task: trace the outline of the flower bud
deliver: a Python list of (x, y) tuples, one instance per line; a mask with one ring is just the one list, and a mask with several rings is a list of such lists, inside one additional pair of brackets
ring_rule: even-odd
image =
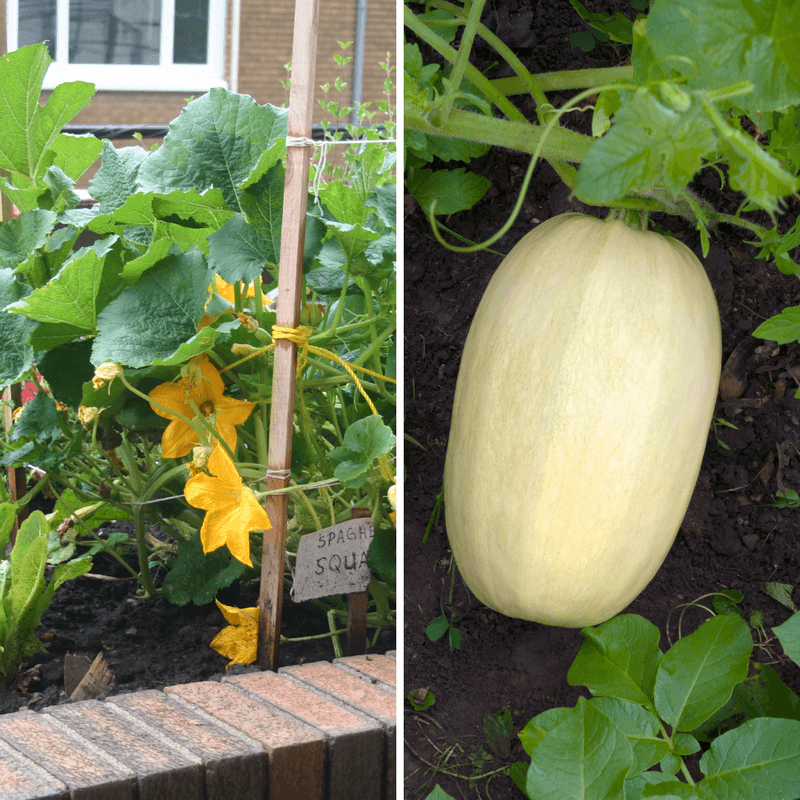
[(108, 361), (103, 363), (96, 368), (94, 377), (92, 381), (95, 390), (99, 390), (104, 386), (106, 381), (112, 382), (115, 378), (125, 374), (122, 366), (115, 362)]
[(241, 312), (236, 315), (240, 323), (245, 330), (251, 334), (256, 332), (260, 327), (257, 319), (242, 312)]
[(96, 419), (100, 412), (99, 407), (93, 407), (79, 406), (78, 415), (79, 420), (84, 427), (86, 427)]
[(231, 350), (232, 354), (239, 356), (246, 356), (250, 355), (254, 353), (259, 349), (251, 345), (243, 343), (235, 343), (231, 345)]
[(190, 469), (202, 470), (206, 466), (213, 451), (213, 448), (209, 446), (197, 446), (193, 448), (193, 459), (190, 465)]

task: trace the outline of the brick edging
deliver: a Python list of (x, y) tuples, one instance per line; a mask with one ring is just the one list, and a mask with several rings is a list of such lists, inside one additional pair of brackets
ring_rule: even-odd
[(0, 800), (305, 800), (392, 800), (396, 793), (396, 652), (385, 655), (357, 656), (281, 668), (276, 672), (253, 672), (194, 683), (113, 696), (104, 701), (88, 700), (48, 707), (40, 712), (25, 710), (0, 716)]

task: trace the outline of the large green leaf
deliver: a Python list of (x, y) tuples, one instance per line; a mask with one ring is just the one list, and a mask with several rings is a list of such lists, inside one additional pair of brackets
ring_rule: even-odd
[(713, 616), (693, 633), (679, 640), (665, 655), (656, 677), (654, 696), (657, 711), (663, 720), (676, 731), (691, 731), (704, 722), (727, 702), (735, 685), (746, 679), (753, 643), (747, 625), (737, 614)]
[(654, 4), (647, 18), (646, 34), (655, 55), (666, 69), (674, 69), (691, 76), (688, 82), (692, 88), (707, 89), (720, 87), (745, 79), (750, 80), (756, 89), (753, 93), (737, 98), (736, 104), (748, 112), (765, 112), (800, 103), (800, 5), (794, 0), (673, 0)]
[(773, 632), (775, 633), (782, 645), (786, 653), (794, 662), (800, 666), (800, 612), (797, 612), (784, 623), (773, 628)]
[(593, 694), (614, 697), (651, 708), (655, 678), (663, 655), (658, 646), (660, 635), (657, 627), (641, 616), (629, 614), (617, 616), (594, 628), (583, 629), (584, 640), (566, 678), (571, 685), (585, 685)]
[(580, 698), (577, 705), (562, 722), (546, 733), (533, 751), (527, 777), (527, 795), (538, 800), (625, 800), (624, 780), (633, 764), (632, 750), (625, 736), (617, 726), (584, 698)]
[(209, 553), (204, 553), (198, 534), (189, 539), (179, 542), (177, 561), (164, 580), (163, 588), (164, 596), (170, 603), (181, 606), (191, 602), (197, 605), (204, 605), (211, 602), (219, 591), (241, 576), (245, 569), (245, 565), (233, 558), (227, 548), (223, 547)]
[(702, 798), (732, 800), (792, 800), (800, 796), (800, 721), (762, 717), (747, 721), (737, 728), (716, 738), (700, 761), (700, 768), (706, 777), (697, 786)]
[(663, 759), (669, 752), (669, 746), (665, 739), (659, 736), (660, 729), (659, 722), (654, 714), (637, 704), (611, 697), (596, 697), (589, 702), (613, 722), (623, 733), (631, 746), (634, 759), (632, 774), (637, 774), (646, 770)]
[[(8, 313), (0, 313), (0, 339), (4, 343), (0, 349), (0, 385), (4, 387), (14, 383), (25, 375), (33, 364), (33, 348), (28, 342), (30, 334), (36, 326), (36, 322)], [(17, 280), (12, 269), (0, 268), (0, 308), (4, 308), (26, 296), (30, 289)]]
[(395, 437), (390, 428), (384, 424), (379, 415), (373, 415), (355, 421), (347, 429), (343, 438), (345, 446), (334, 448), (330, 453), (331, 462), (335, 465), (334, 476), (348, 487), (357, 488), (363, 484), (366, 479), (366, 473), (377, 459), (395, 445)]
[(241, 210), (239, 199), (241, 191), (239, 187), (258, 163), (263, 152), (286, 136), (288, 111), (270, 105), (260, 106), (249, 96), (231, 93), (224, 89), (216, 88), (188, 104), (172, 124), (163, 144), (141, 167), (138, 177), (139, 187), (146, 191), (167, 193), (177, 189), (188, 191), (195, 188), (199, 193), (215, 187), (221, 190), (231, 210)]
[(51, 150), (64, 125), (88, 104), (95, 90), (92, 84), (81, 82), (63, 83), (54, 89), (43, 107), (39, 103), (43, 79), (51, 62), (46, 45), (38, 44), (21, 48), (0, 58), (0, 128), (3, 132), (0, 142), (0, 169), (32, 178), (40, 178), (56, 157)]
[(103, 141), (102, 166), (89, 183), (89, 189), (93, 198), (99, 201), (99, 213), (106, 214), (123, 205), (128, 198), (137, 188), (137, 177), (140, 167), (147, 157), (147, 151), (138, 146), (116, 149), (110, 141)]
[(93, 248), (68, 262), (51, 281), (31, 294), (12, 308), (13, 312), (41, 322), (66, 326), (74, 331), (75, 335), (95, 335), (99, 309), (119, 277), (120, 263), (112, 258), (101, 258)]
[(157, 360), (170, 358), (182, 344), (196, 336), (198, 323), (202, 317), (212, 275), (201, 252), (195, 251), (180, 253), (174, 250), (156, 265), (152, 267), (131, 287), (114, 300), (100, 313), (97, 323), (97, 337), (93, 345), (92, 360), (96, 364), (109, 360), (135, 367), (147, 366)]
[(45, 246), (56, 224), (57, 214), (52, 211), (38, 209), (24, 212), (17, 217), (6, 222), (0, 226), (0, 267), (11, 267), (15, 268), (28, 260), (33, 252)]

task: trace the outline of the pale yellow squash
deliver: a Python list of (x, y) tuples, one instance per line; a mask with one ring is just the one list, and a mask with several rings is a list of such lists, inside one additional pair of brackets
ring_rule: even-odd
[(619, 221), (604, 221), (577, 214), (564, 214), (539, 225), (513, 248), (490, 281), (466, 340), (456, 389), (444, 478), (446, 525), (455, 561), (469, 589), (485, 604), (503, 614), (551, 625), (578, 627), (600, 623), (627, 607), (653, 578), (669, 551), (684, 516), (699, 473), (719, 383), (722, 333), (714, 294), (701, 263), (684, 244), (656, 234), (638, 231)]

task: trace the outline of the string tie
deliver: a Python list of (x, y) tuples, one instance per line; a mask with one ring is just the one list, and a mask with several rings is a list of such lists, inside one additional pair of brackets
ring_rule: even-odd
[[(221, 370), (224, 372), (256, 356), (267, 352), (275, 347), (278, 340), (286, 340), (295, 343), (298, 348), (298, 358), (297, 369), (302, 369), (307, 363), (309, 353), (325, 358), (342, 366), (352, 379), (356, 387), (375, 416), (379, 413), (356, 374), (356, 370), (380, 380), (396, 383), (395, 379), (390, 378), (360, 365), (348, 363), (334, 351), (311, 344), (309, 338), (313, 330), (310, 326), (301, 326), (296, 327), (276, 325), (272, 327), (272, 342), (264, 347), (257, 349)], [(393, 480), (393, 473), (385, 455), (380, 458), (380, 467), (383, 477), (389, 480)]]

